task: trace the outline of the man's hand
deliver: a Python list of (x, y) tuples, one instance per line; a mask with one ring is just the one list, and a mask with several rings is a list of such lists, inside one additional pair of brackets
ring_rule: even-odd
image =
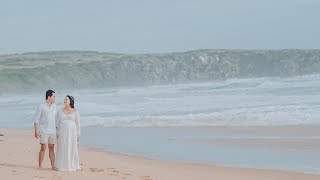
[(38, 123), (34, 123), (34, 134), (37, 139), (39, 139), (40, 134), (39, 133), (39, 127)]
[(40, 135), (39, 132), (39, 131), (35, 131), (35, 136), (38, 140)]
[(81, 140), (80, 139), (80, 135), (77, 135), (77, 141)]

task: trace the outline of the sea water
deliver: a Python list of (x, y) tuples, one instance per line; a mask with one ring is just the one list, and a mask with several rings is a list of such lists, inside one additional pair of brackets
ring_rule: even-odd
[[(101, 147), (111, 151), (157, 159), (171, 160), (241, 167), (249, 167), (290, 170), (311, 173), (320, 173), (320, 160), (318, 152), (294, 150), (244, 148), (202, 143), (195, 143), (191, 140), (197, 137), (201, 139), (222, 137), (227, 138), (239, 137), (239, 134), (206, 133), (199, 131), (178, 130), (179, 128), (188, 127), (229, 126), (268, 126), (291, 125), (320, 125), (320, 75), (308, 75), (290, 78), (270, 78), (230, 79), (225, 81), (188, 84), (150, 86), (144, 87), (89, 89), (56, 90), (56, 103), (59, 109), (63, 107), (63, 98), (68, 94), (75, 97), (75, 105), (81, 115), (81, 126), (83, 131), (81, 144)], [(44, 92), (34, 92), (36, 93), (8, 94), (1, 94), (0, 99), (0, 118), (1, 128), (11, 128), (32, 129), (34, 117), (37, 106), (44, 101)]]

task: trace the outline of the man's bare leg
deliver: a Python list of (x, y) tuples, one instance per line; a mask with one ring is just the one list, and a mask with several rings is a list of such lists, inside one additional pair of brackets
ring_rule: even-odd
[(51, 162), (52, 170), (58, 170), (55, 165), (55, 157), (54, 148), (54, 144), (50, 144), (48, 145), (49, 151), (49, 157)]
[(45, 144), (41, 144), (41, 146), (39, 154), (39, 169), (42, 168), (42, 164), (44, 157), (47, 145)]

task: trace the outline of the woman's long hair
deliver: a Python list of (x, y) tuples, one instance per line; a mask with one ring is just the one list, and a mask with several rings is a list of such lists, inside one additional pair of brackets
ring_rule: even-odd
[(69, 98), (70, 102), (70, 107), (73, 108), (74, 108), (74, 98), (72, 96), (68, 95), (66, 96)]

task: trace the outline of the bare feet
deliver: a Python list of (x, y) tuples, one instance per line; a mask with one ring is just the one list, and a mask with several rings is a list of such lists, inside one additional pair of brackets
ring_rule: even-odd
[(59, 170), (55, 167), (52, 167), (52, 170), (57, 171)]

